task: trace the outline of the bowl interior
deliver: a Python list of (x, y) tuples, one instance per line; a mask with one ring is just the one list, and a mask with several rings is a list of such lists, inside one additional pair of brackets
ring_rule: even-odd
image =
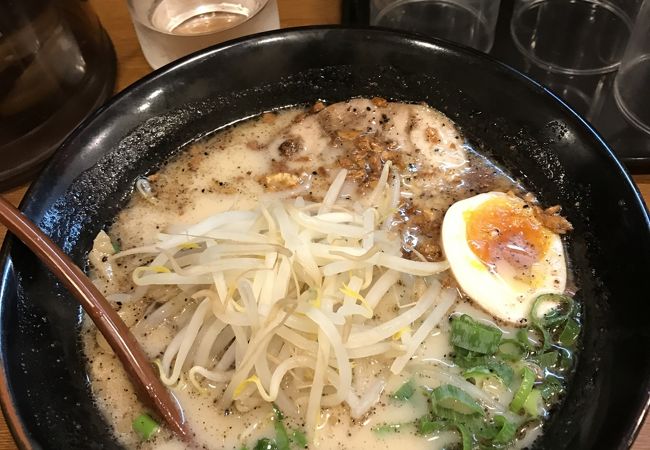
[[(331, 102), (357, 96), (377, 96), (409, 102), (425, 102), (441, 110), (456, 122), (473, 144), (539, 196), (545, 205), (560, 204), (575, 227), (567, 245), (585, 314), (585, 329), (578, 366), (566, 399), (553, 416), (538, 446), (549, 449), (625, 448), (633, 438), (648, 398), (650, 346), (647, 330), (650, 253), (650, 237), (647, 213), (628, 176), (598, 137), (580, 118), (536, 83), (477, 52), (385, 31), (360, 29), (312, 28), (276, 32), (237, 41), (191, 56), (136, 83), (88, 120), (69, 138), (33, 186), (22, 208), (81, 266), (97, 232), (108, 225), (128, 199), (136, 177), (153, 172), (188, 143), (225, 126), (261, 112), (322, 99)], [(0, 343), (2, 387), (0, 392), (6, 416), (20, 444), (37, 448), (119, 448), (108, 433), (108, 426), (92, 402), (78, 335), (82, 315), (78, 306), (24, 246), (10, 238), (4, 245), (0, 293)]]

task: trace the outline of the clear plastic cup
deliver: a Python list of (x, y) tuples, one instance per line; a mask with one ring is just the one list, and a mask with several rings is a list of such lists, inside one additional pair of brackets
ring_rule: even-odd
[(650, 0), (646, 0), (640, 12), (627, 48), (621, 62), (619, 70), (614, 83), (614, 97), (620, 110), (629, 122), (646, 133), (650, 134)]
[(486, 52), (491, 49), (494, 39), (494, 31), (498, 15), (500, 0), (371, 0), (370, 7), (370, 23), (374, 25), (414, 32), (450, 40)]
[(276, 0), (230, 0), (226, 1), (212, 0), (128, 0), (129, 9), (142, 50), (148, 63), (155, 69), (188, 54), (215, 44), (246, 35), (279, 28), (279, 17)]
[(599, 114), (607, 93), (611, 90), (615, 75), (632, 32), (633, 23), (643, 0), (516, 0), (511, 21), (511, 34), (515, 45), (525, 59), (524, 68), (530, 75), (556, 92), (577, 110), (589, 119)]

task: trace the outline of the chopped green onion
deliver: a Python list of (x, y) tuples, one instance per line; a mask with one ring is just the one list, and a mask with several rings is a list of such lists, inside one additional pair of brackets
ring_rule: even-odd
[(573, 364), (573, 354), (570, 350), (566, 349), (562, 349), (562, 350), (559, 354), (559, 362), (558, 364), (559, 368), (559, 372), (566, 372), (572, 368)]
[(402, 424), (384, 424), (373, 428), (371, 430), (380, 435), (395, 433), (399, 432), (400, 430), (403, 426)]
[(392, 396), (394, 398), (398, 400), (403, 400), (401, 401), (407, 400), (411, 398), (415, 391), (415, 387), (413, 381), (409, 380), (400, 387)]
[(551, 336), (548, 330), (544, 327), (540, 325), (536, 325), (537, 329), (539, 330), (542, 335), (542, 344), (541, 351), (545, 351), (549, 349), (551, 346), (552, 341), (551, 340)]
[(139, 435), (142, 440), (148, 440), (153, 437), (160, 427), (158, 423), (148, 415), (145, 413), (141, 413), (132, 423), (132, 427), (135, 432)]
[(521, 344), (518, 340), (510, 339), (503, 339), (498, 347), (498, 355), (504, 359), (511, 361), (517, 361), (521, 360), (524, 356), (524, 351)]
[(433, 389), (430, 394), (433, 401), (435, 401), (435, 407), (439, 406), (464, 415), (479, 414), (484, 415), (484, 410), (471, 396), (461, 389), (453, 385), (445, 384)]
[(305, 433), (301, 431), (297, 430), (293, 430), (291, 436), (291, 441), (297, 444), (299, 447), (304, 448), (307, 446), (307, 438)]
[(451, 343), (455, 346), (480, 354), (494, 354), (497, 350), (503, 333), (496, 327), (480, 323), (472, 319), (470, 316), (464, 314), (459, 317), (454, 317), (451, 323)]
[(279, 450), (278, 447), (275, 442), (267, 438), (263, 438), (259, 440), (258, 441), (254, 447), (253, 450)]
[(542, 369), (547, 370), (553, 369), (557, 363), (559, 355), (557, 351), (550, 351), (537, 356), (533, 361), (537, 362)]
[(536, 376), (534, 371), (528, 367), (524, 367), (522, 373), (522, 381), (510, 405), (510, 410), (517, 413), (521, 410), (533, 387), (534, 382)]
[(493, 376), (497, 377), (506, 387), (511, 385), (514, 374), (513, 369), (507, 364), (496, 359), (493, 359), (486, 361), (484, 365), (475, 366), (465, 370), (462, 374), (465, 379), (472, 378), (478, 381), (479, 378)]
[(289, 437), (285, 427), (283, 423), (284, 416), (280, 409), (275, 405), (273, 405), (274, 415), (274, 427), (276, 434), (275, 444), (276, 444), (278, 450), (289, 450)]
[(473, 442), (472, 435), (466, 426), (460, 423), (456, 423), (455, 426), (461, 434), (462, 448), (464, 450), (472, 450)]
[(494, 443), (501, 444), (506, 444), (513, 440), (515, 436), (516, 432), (516, 425), (509, 421), (503, 416), (498, 415), (493, 418), (495, 423), (499, 428), (499, 430), (492, 440)]
[(436, 420), (446, 421), (452, 423), (467, 423), (471, 418), (482, 417), (478, 415), (464, 414), (456, 411), (452, 409), (434, 405), (434, 401), (432, 401), (431, 409), (432, 415)]
[(279, 421), (283, 420), (284, 419), (284, 415), (281, 410), (276, 406), (278, 405), (273, 404), (273, 406), (274, 418)]
[(542, 399), (540, 391), (537, 389), (532, 389), (525, 401), (523, 405), (523, 408), (526, 413), (533, 417), (538, 417), (540, 414), (541, 399)]
[(488, 368), (507, 386), (511, 386), (514, 376), (514, 372), (511, 366), (503, 362), (495, 360), (488, 363)]
[(441, 431), (448, 427), (448, 423), (443, 421), (433, 421), (426, 418), (422, 418), (417, 422), (417, 427), (418, 433), (426, 435)]
[(508, 420), (502, 415), (498, 415), (493, 418), (492, 422), (487, 423), (485, 422), (481, 423), (478, 428), (472, 428), (470, 425), (470, 429), (474, 434), (485, 446), (480, 448), (502, 448), (503, 444), (508, 444), (514, 437), (516, 433), (516, 425)]
[(547, 376), (544, 380), (540, 386), (540, 392), (544, 400), (548, 401), (554, 397), (562, 393), (564, 389), (560, 381), (556, 378), (551, 376)]
[(580, 332), (580, 325), (577, 321), (573, 319), (569, 319), (566, 323), (559, 337), (559, 344), (564, 347), (570, 348), (575, 346), (575, 344)]
[(475, 353), (459, 347), (454, 347), (454, 363), (460, 367), (467, 369), (478, 366), (486, 365), (489, 360), (489, 357), (482, 355), (475, 354)]
[[(542, 335), (543, 340), (542, 351), (546, 351), (551, 346), (551, 338), (549, 328), (562, 324), (568, 320), (574, 310), (574, 302), (572, 298), (564, 295), (554, 294), (544, 294), (537, 297), (533, 304), (530, 315), (530, 320), (532, 324)], [(551, 303), (555, 306), (549, 311), (541, 315), (538, 310), (544, 303)]]
[[(573, 311), (574, 307), (574, 302), (572, 298), (564, 295), (554, 294), (544, 294), (537, 297), (531, 309), (531, 320), (534, 324), (538, 324), (546, 328), (565, 322), (569, 318)], [(556, 306), (541, 316), (538, 312), (538, 310), (544, 303), (552, 303)]]
[(464, 371), (462, 374), (463, 377), (467, 379), (472, 378), (478, 381), (479, 379), (487, 377), (493, 376), (493, 374), (488, 367), (484, 366), (477, 366)]
[(529, 333), (528, 329), (519, 329), (516, 333), (516, 339), (520, 345), (523, 350), (527, 351), (531, 351), (532, 347), (531, 343), (529, 339)]
[(111, 243), (114, 251), (114, 253), (119, 253), (121, 251), (121, 247), (119, 243), (117, 242), (113, 242)]
[(482, 421), (477, 424), (469, 424), (469, 428), (477, 439), (484, 442), (492, 441), (499, 431), (499, 427), (493, 422)]
[(274, 421), (274, 426), (276, 434), (276, 444), (278, 450), (289, 450), (289, 443), (290, 443), (288, 434), (282, 422), (278, 420)]

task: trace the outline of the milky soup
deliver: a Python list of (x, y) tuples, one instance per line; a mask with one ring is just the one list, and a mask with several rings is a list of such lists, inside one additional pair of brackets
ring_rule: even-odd
[(453, 122), (431, 106), (359, 98), (345, 102), (265, 113), (193, 144), (161, 170), (136, 181), (132, 198), (110, 227), (98, 235), (89, 256), (93, 279), (131, 330), (182, 408), (193, 442), (181, 443), (138, 399), (111, 349), (88, 320), (83, 337), (93, 395), (120, 443), (132, 449), (375, 449), (526, 448), (536, 439), (564, 393), (573, 366), (580, 329), (579, 305), (574, 304), (564, 249), (572, 230), (557, 205), (545, 205), (471, 147)]

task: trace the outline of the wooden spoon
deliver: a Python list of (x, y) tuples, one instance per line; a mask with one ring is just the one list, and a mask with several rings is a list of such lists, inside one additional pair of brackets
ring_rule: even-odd
[(63, 251), (54, 244), (40, 229), (9, 203), (0, 196), (0, 221), (43, 262), (77, 299), (116, 354), (137, 390), (140, 399), (148, 405), (162, 417), (173, 432), (185, 441), (190, 439), (182, 414), (177, 403), (155, 373), (151, 364), (127, 326), (96, 287)]

